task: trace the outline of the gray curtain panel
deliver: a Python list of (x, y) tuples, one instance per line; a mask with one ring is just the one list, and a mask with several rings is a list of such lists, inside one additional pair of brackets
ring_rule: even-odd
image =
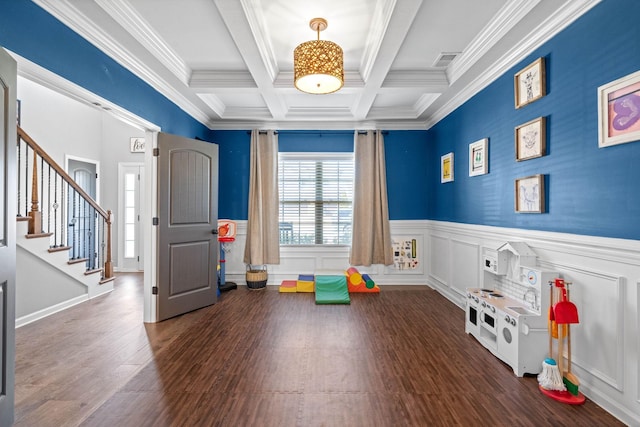
[(389, 223), (385, 160), (383, 135), (380, 130), (363, 133), (355, 132), (354, 141), (355, 172), (354, 187), (352, 238), (350, 257), (350, 264), (354, 266), (368, 266), (374, 264), (393, 265), (393, 257)]
[(278, 134), (272, 130), (262, 131), (253, 130), (251, 134), (250, 161), (250, 176), (247, 233), (244, 257), (244, 263), (253, 265), (274, 264), (280, 264), (279, 239), (279, 226), (278, 211), (279, 201), (278, 178)]

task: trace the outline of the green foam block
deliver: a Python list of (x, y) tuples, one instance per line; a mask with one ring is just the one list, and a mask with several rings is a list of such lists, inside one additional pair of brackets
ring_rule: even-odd
[(343, 275), (319, 275), (315, 277), (315, 286), (316, 304), (350, 304), (350, 298), (348, 290), (346, 277)]

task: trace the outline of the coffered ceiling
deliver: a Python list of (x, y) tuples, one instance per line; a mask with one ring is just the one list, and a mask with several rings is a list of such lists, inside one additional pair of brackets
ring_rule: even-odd
[[(328, 129), (374, 127), (389, 129), (427, 129), (590, 8), (600, 0), (182, 0), (33, 0), (60, 20), (211, 129), (232, 129), (262, 127), (286, 129)], [(328, 20), (328, 27), (320, 36), (340, 45), (344, 50), (345, 84), (340, 91), (327, 95), (311, 95), (297, 91), (293, 85), (293, 50), (300, 43), (317, 38), (309, 26), (309, 19), (320, 16)]]

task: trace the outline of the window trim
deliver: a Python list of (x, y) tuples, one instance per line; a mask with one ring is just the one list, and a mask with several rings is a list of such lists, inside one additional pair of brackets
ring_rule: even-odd
[[(297, 161), (331, 161), (348, 160), (355, 162), (355, 157), (353, 152), (278, 152), (278, 165), (282, 160)], [(313, 243), (293, 244), (280, 243), (281, 248), (315, 248), (319, 247), (342, 248), (349, 248), (352, 244), (342, 243), (331, 244), (325, 243), (317, 244)], [(280, 187), (280, 171), (278, 171), (278, 187)], [(355, 180), (355, 164), (353, 165), (354, 173), (353, 180)], [(279, 194), (279, 210), (280, 212), (281, 200)], [(353, 197), (350, 203), (353, 209)]]

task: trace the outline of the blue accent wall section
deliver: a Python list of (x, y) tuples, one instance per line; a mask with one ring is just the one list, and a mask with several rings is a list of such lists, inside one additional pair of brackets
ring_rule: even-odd
[(249, 170), (250, 160), (250, 136), (248, 130), (231, 130), (223, 131), (213, 131), (213, 141), (219, 145), (219, 197), (218, 210), (219, 218), (238, 220), (246, 220), (248, 215)]
[[(636, 0), (607, 0), (599, 4), (428, 131), (430, 162), (427, 191), (430, 195), (428, 218), (437, 220), (631, 239), (640, 239), (640, 199), (638, 189), (640, 181), (640, 141), (599, 149), (598, 142), (597, 88), (602, 85), (639, 70), (640, 66), (640, 27), (636, 19), (640, 16), (640, 3)], [(514, 108), (513, 75), (540, 56), (546, 60), (547, 96), (518, 110)], [(520, 162), (515, 161), (514, 127), (541, 116), (547, 119), (547, 156)], [(515, 213), (514, 202), (515, 179), (536, 174), (545, 174), (547, 212), (542, 214)], [(489, 138), (489, 175), (468, 177), (468, 144), (485, 137)], [(440, 156), (454, 151), (454, 182), (440, 184)]]
[(428, 170), (429, 158), (427, 135), (427, 131), (389, 131), (385, 136), (385, 156), (387, 179), (387, 190), (389, 206), (389, 216), (391, 220), (421, 220), (427, 218), (428, 213), (429, 197), (426, 187), (429, 177)]
[(197, 121), (147, 84), (113, 60), (34, 3), (28, 0), (0, 0), (0, 45), (84, 88), (161, 127), (162, 131), (191, 138), (211, 139), (211, 133), (209, 129)]
[[(406, 219), (426, 219), (428, 194), (425, 190), (426, 176), (426, 160), (427, 156), (426, 131), (390, 131), (385, 133), (385, 150), (390, 218), (395, 220)], [(250, 135), (247, 130), (242, 131), (213, 131), (213, 141), (219, 144), (220, 168), (219, 211), (220, 218), (247, 220), (248, 204), (250, 150)], [(294, 131), (284, 130), (279, 132), (279, 152), (353, 152), (353, 131)]]

